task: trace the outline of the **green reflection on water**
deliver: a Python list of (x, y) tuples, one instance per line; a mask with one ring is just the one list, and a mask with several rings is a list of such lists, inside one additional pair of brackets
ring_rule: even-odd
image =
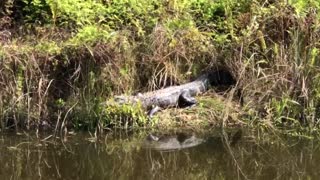
[[(0, 135), (0, 179), (127, 179), (246, 179), (315, 179), (319, 177), (320, 173), (318, 165), (320, 160), (319, 141), (295, 138), (286, 138), (273, 135), (267, 135), (257, 138), (255, 133), (244, 131), (232, 131), (225, 133), (216, 131), (199, 134), (192, 133), (183, 139), (179, 139), (179, 143), (184, 143), (192, 136), (205, 140), (201, 143), (195, 144), (195, 146), (183, 149), (176, 148), (160, 151), (146, 143), (147, 134), (143, 133), (117, 133), (98, 138), (97, 142), (91, 142), (89, 134), (79, 134), (70, 136), (67, 142), (63, 142), (59, 139), (53, 140), (53, 138), (44, 141), (35, 137), (23, 135), (5, 134)], [(177, 134), (161, 136), (164, 142), (177, 142), (169, 138), (178, 138)]]

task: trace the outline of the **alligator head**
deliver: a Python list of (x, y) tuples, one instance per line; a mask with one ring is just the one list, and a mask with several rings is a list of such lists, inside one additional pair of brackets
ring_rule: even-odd
[(136, 103), (140, 100), (139, 97), (141, 96), (136, 95), (138, 96), (126, 96), (123, 95), (119, 96), (115, 96), (114, 98), (115, 102), (119, 103), (120, 104), (125, 104), (130, 103), (128, 104), (132, 103), (132, 104)]

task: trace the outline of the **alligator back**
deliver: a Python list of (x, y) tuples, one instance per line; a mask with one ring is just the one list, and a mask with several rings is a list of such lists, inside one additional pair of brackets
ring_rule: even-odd
[(192, 96), (205, 92), (208, 88), (209, 81), (208, 76), (207, 74), (200, 76), (199, 78), (192, 82), (177, 86), (170, 86), (170, 87), (154, 91), (148, 92), (134, 96), (117, 96), (118, 102), (127, 103), (134, 103), (141, 102), (142, 106), (147, 109), (149, 109), (154, 106), (158, 106), (163, 108), (177, 106), (179, 101), (179, 98), (183, 91), (188, 91), (189, 95)]

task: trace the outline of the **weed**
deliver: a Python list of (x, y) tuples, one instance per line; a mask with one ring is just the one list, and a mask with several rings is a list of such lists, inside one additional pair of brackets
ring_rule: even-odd
[[(4, 122), (14, 121), (10, 124), (39, 128), (44, 120), (50, 121), (52, 125), (61, 125), (61, 119), (65, 119), (65, 124), (72, 123), (80, 126), (105, 127), (110, 123), (116, 126), (144, 126), (147, 122), (141, 109), (126, 105), (118, 107), (112, 106), (103, 109), (99, 104), (116, 94), (144, 92), (184, 83), (204, 72), (214, 70), (220, 67), (227, 68), (238, 83), (226, 93), (227, 104), (239, 98), (249, 120), (247, 124), (274, 127), (288, 126), (297, 127), (304, 126), (317, 127), (320, 109), (319, 44), (319, 3), (315, 1), (292, 0), (286, 1), (278, 1), (242, 0), (237, 2), (228, 0), (155, 1), (129, 0), (102, 1), (64, 0), (24, 0), (18, 1), (6, 0), (0, 3), (0, 116)], [(200, 115), (213, 116), (213, 111), (201, 109)], [(228, 119), (230, 108), (226, 108), (224, 115), (219, 118)]]

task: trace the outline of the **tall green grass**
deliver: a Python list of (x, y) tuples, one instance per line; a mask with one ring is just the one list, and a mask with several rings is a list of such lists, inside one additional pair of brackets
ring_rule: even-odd
[(99, 123), (107, 126), (111, 120), (106, 120), (105, 111), (99, 104), (116, 94), (129, 94), (162, 88), (170, 85), (183, 83), (205, 71), (219, 67), (228, 68), (238, 81), (236, 88), (243, 98), (243, 109), (249, 116), (249, 125), (252, 120), (272, 126), (302, 126), (317, 127), (319, 115), (320, 80), (319, 73), (319, 3), (315, 1), (305, 1), (301, 0), (281, 1), (243, 0), (239, 1), (221, 0), (162, 1), (120, 0), (111, 1), (95, 0), (86, 1), (80, 0), (5, 0), (0, 3), (0, 112), (3, 127), (11, 126), (18, 127), (40, 127), (45, 121), (55, 127), (84, 124), (94, 127)]

